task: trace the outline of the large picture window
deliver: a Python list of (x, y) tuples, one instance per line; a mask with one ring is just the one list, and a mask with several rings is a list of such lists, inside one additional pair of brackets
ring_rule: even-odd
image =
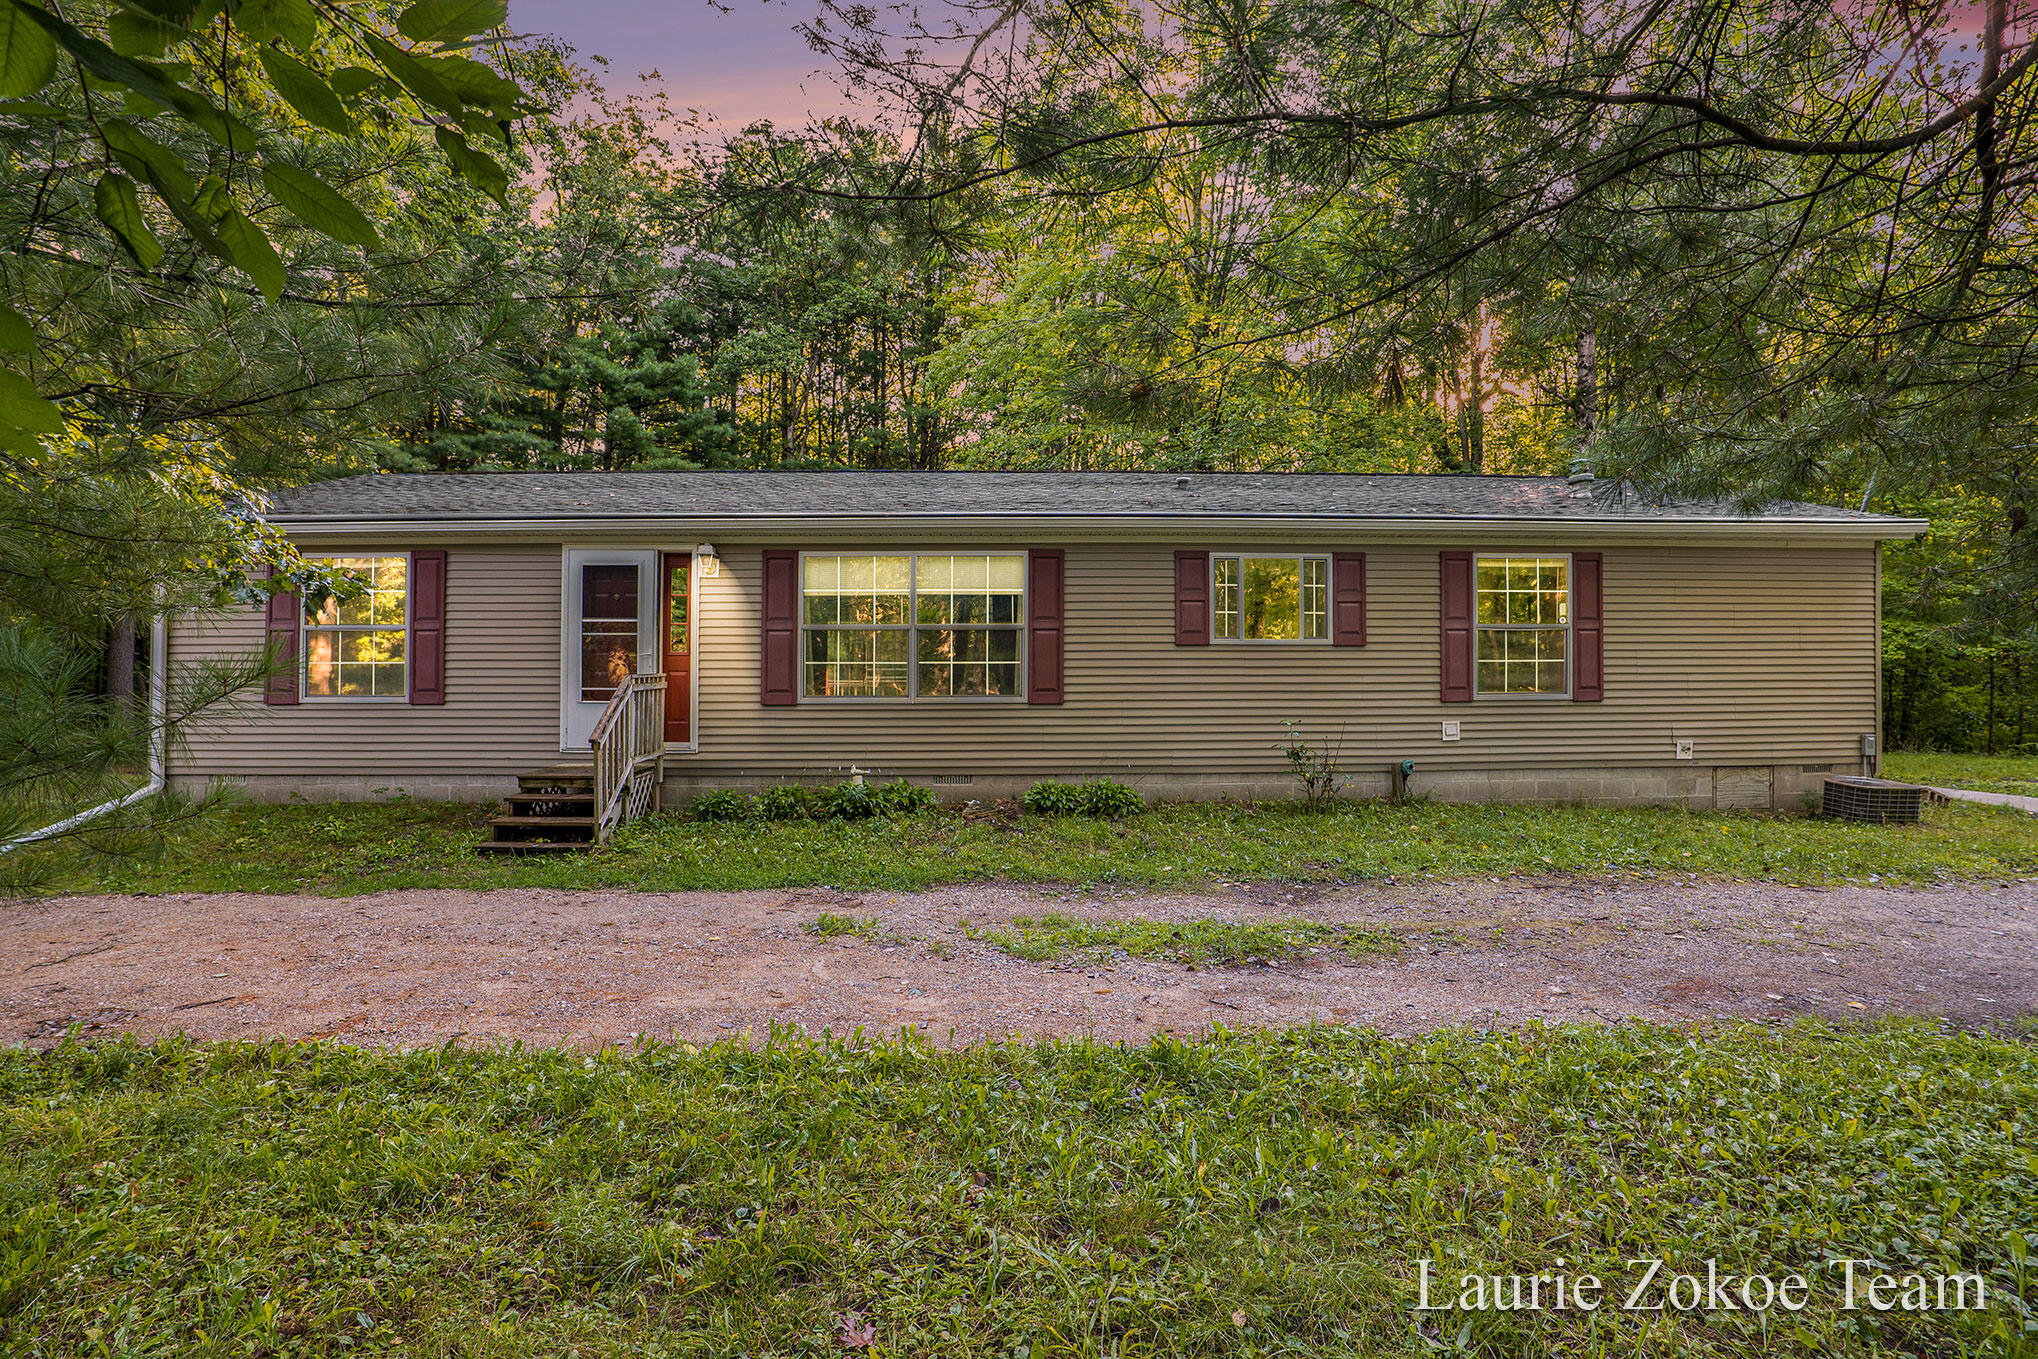
[(1212, 637), (1219, 641), (1320, 641), (1328, 637), (1328, 558), (1320, 557), (1237, 556), (1212, 556)]
[(997, 698), (1022, 696), (1021, 657), (1026, 559), (1023, 554), (807, 555), (802, 568), (803, 692), (807, 698)]
[(406, 648), (408, 622), (408, 557), (387, 557), (344, 557), (327, 559), (331, 565), (350, 570), (368, 583), (365, 591), (347, 600), (328, 599), (316, 612), (306, 611), (302, 645), (305, 696), (315, 698), (375, 698), (402, 699), (407, 697)]
[(1570, 564), (1567, 558), (1481, 557), (1476, 560), (1476, 684), (1480, 694), (1563, 695), (1569, 691)]

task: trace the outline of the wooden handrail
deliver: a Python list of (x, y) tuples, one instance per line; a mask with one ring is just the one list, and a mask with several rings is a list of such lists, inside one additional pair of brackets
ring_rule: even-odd
[(665, 674), (653, 672), (633, 674), (617, 687), (594, 728), (590, 741), (594, 771), (596, 841), (605, 841), (612, 829), (651, 809), (664, 758), (664, 697), (667, 684)]

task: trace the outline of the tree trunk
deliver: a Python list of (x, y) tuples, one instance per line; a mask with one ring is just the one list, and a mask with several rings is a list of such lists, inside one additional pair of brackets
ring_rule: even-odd
[(2026, 754), (2028, 694), (2025, 688), (2022, 667), (2022, 654), (2015, 654), (2012, 659), (2013, 686), (2017, 694), (2016, 743), (2016, 754)]
[(1998, 657), (1995, 648), (1990, 648), (1987, 695), (1987, 713), (1984, 742), (1986, 755), (1991, 756), (1995, 754), (1995, 730), (1997, 719), (1997, 695)]
[(1484, 409), (1485, 383), (1485, 360), (1482, 331), (1475, 331), (1471, 357), (1470, 379), (1466, 405), (1465, 470), (1475, 474), (1483, 473)]
[(109, 701), (116, 715), (123, 720), (133, 716), (135, 692), (135, 627), (132, 617), (121, 616), (113, 620), (109, 627), (106, 682)]
[(1596, 329), (1582, 328), (1577, 336), (1577, 385), (1575, 411), (1577, 445), (1573, 460), (1574, 470), (1591, 471), (1591, 451), (1597, 428), (1599, 412), (1596, 346)]

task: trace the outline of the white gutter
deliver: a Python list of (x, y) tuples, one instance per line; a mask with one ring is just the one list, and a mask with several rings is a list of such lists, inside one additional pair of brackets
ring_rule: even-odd
[(103, 816), (161, 792), (166, 784), (167, 704), (167, 619), (160, 616), (152, 622), (149, 697), (150, 727), (149, 754), (149, 778), (144, 786), (125, 795), (0, 845), (0, 854), (5, 854), (30, 844), (56, 837)]
[(570, 515), (483, 517), (427, 515), (355, 518), (275, 515), (268, 522), (295, 537), (428, 536), (438, 538), (604, 539), (620, 534), (819, 532), (826, 534), (897, 534), (903, 525), (953, 524), (980, 533), (985, 526), (1013, 534), (1050, 535), (1072, 541), (1171, 539), (1183, 534), (1318, 532), (1329, 526), (1356, 540), (1427, 540), (1435, 537), (1552, 535), (1651, 541), (1680, 538), (1717, 542), (1725, 538), (1871, 541), (1914, 537), (1930, 529), (1926, 520), (1880, 517), (1868, 520), (1713, 516), (1657, 519), (1563, 518), (1520, 516), (1407, 516), (1178, 514), (1167, 513), (1061, 516), (1034, 513), (968, 512), (882, 515)]

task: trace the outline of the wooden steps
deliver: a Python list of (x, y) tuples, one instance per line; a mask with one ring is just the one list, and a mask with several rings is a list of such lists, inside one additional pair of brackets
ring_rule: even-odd
[(593, 848), (596, 836), (592, 766), (561, 764), (518, 775), (519, 791), (507, 797), (510, 813), (489, 818), (492, 838), (476, 847), (480, 853), (520, 855), (582, 852)]

